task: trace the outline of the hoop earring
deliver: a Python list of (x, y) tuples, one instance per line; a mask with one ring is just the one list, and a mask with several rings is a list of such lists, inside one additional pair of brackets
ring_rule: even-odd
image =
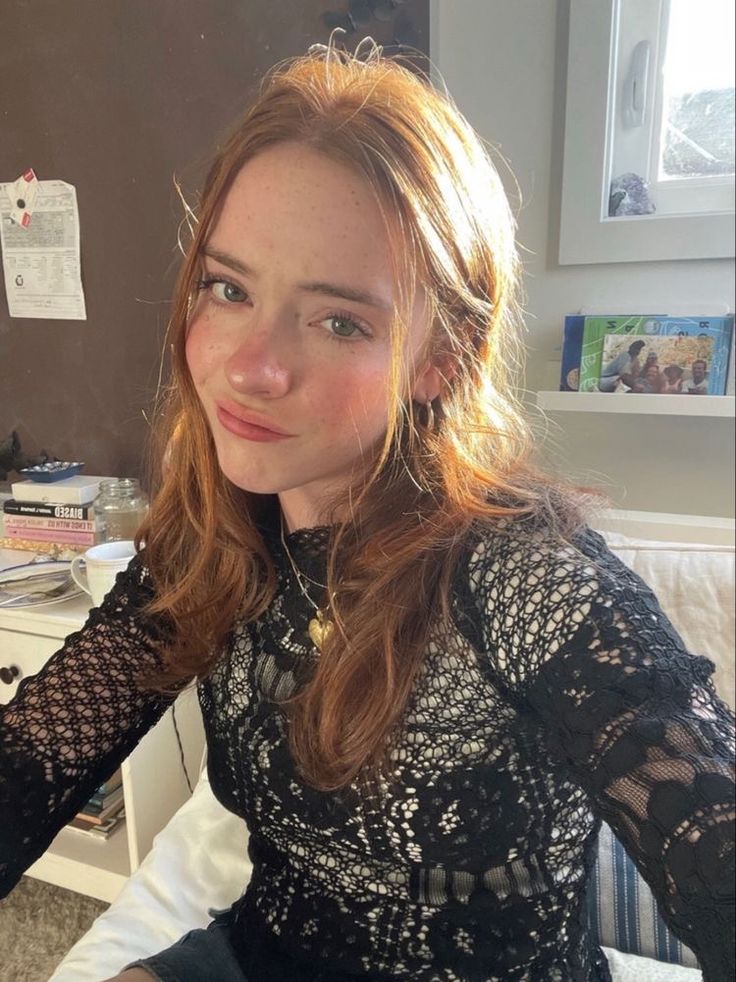
[(431, 399), (423, 403), (415, 403), (416, 409), (414, 415), (416, 423), (416, 428), (420, 436), (424, 436), (428, 433), (433, 433), (435, 429), (435, 415)]
[(427, 401), (425, 405), (427, 417), (426, 424), (426, 429), (432, 434), (435, 430), (435, 415), (431, 399)]

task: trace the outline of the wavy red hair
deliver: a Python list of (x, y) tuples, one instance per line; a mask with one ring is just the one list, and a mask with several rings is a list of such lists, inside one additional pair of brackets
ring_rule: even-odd
[[(375, 193), (390, 237), (399, 300), (392, 330), (393, 363), (390, 420), (383, 446), (367, 464), (359, 482), (331, 504), (324, 523), (334, 523), (328, 555), (328, 595), (336, 595), (331, 613), (337, 628), (324, 646), (313, 677), (286, 706), (292, 753), (304, 778), (318, 788), (333, 789), (351, 782), (362, 770), (380, 768), (422, 662), (431, 616), (447, 617), (451, 577), (472, 525), (542, 511), (564, 533), (576, 520), (574, 499), (530, 465), (531, 433), (513, 391), (519, 366), (519, 273), (514, 220), (500, 179), (485, 146), (449, 98), (396, 59), (386, 59), (375, 45), (365, 57), (354, 57), (330, 45), (276, 66), (264, 79), (259, 94), (212, 163), (176, 288), (171, 323), (172, 377), (158, 425), (158, 459), (168, 447), (169, 462), (140, 535), (157, 592), (151, 610), (166, 614), (173, 628), (166, 670), (154, 683), (165, 687), (210, 672), (235, 621), (257, 619), (273, 600), (276, 578), (271, 558), (257, 527), (267, 501), (232, 485), (220, 472), (211, 436), (185, 361), (185, 339), (205, 246), (230, 184), (246, 162), (265, 148), (284, 141), (300, 141), (357, 171)], [(431, 312), (429, 354), (444, 370), (443, 389), (433, 404), (433, 420), (409, 401), (400, 363), (405, 326), (417, 286), (425, 289)]]

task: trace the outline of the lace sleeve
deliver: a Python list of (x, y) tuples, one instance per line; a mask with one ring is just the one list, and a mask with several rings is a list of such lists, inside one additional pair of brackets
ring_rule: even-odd
[(470, 572), (482, 640), (499, 678), (545, 726), (551, 754), (570, 768), (574, 780), (586, 790), (597, 814), (611, 825), (649, 884), (671, 929), (695, 952), (707, 982), (732, 982), (734, 974), (734, 855), (733, 716), (714, 691), (710, 678), (714, 666), (705, 658), (691, 655), (645, 583), (608, 550), (601, 536), (587, 529), (573, 549), (511, 544), (499, 558), (476, 553)]
[(152, 593), (151, 582), (139, 556), (119, 578), (101, 607), (92, 610), (83, 630), (69, 636), (64, 644), (36, 676), (23, 679), (12, 702), (0, 708), (0, 898), (14, 887), (23, 872), (44, 852), (58, 831), (70, 820), (162, 715), (172, 698), (141, 690), (136, 682), (139, 673), (160, 664), (158, 646), (163, 637), (162, 626), (142, 617), (141, 608)]

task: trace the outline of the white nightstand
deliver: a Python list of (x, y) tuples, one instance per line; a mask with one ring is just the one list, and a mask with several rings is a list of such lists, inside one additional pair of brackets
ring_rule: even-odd
[[(115, 898), (128, 877), (139, 865), (150, 849), (155, 835), (189, 796), (170, 708), (161, 720), (144, 738), (122, 766), (126, 821), (108, 840), (99, 841), (70, 829), (63, 829), (46, 853), (27, 871), (30, 876), (109, 902)], [(62, 603), (14, 610), (0, 609), (0, 704), (10, 701), (21, 679), (38, 672), (50, 656), (61, 647), (64, 637), (83, 626), (91, 601), (86, 595)], [(195, 692), (191, 689), (176, 701), (176, 721), (182, 741), (187, 769), (193, 786), (196, 782), (204, 743), (202, 724)], [(0, 569), (29, 562), (33, 554), (12, 550), (0, 550)]]

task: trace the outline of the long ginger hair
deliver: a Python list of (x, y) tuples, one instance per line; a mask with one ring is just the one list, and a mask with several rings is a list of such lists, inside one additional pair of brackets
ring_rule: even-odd
[[(392, 326), (392, 395), (385, 441), (365, 463), (358, 480), (330, 505), (327, 587), (335, 629), (324, 645), (312, 676), (286, 705), (292, 754), (305, 781), (326, 790), (344, 786), (360, 773), (380, 769), (422, 662), (430, 624), (448, 616), (451, 577), (473, 525), (492, 526), (503, 517), (543, 514), (564, 533), (576, 520), (575, 500), (532, 466), (530, 430), (513, 392), (520, 361), (519, 271), (513, 215), (488, 151), (450, 99), (397, 59), (386, 59), (377, 45), (353, 56), (330, 44), (276, 66), (264, 79), (257, 97), (214, 159), (207, 177), (175, 293), (170, 328), (172, 375), (163, 411), (157, 413), (157, 459), (169, 453), (150, 512), (138, 535), (157, 592), (149, 610), (165, 615), (171, 627), (165, 671), (147, 683), (172, 688), (186, 678), (205, 677), (217, 661), (235, 622), (255, 620), (267, 609), (276, 592), (276, 570), (257, 524), (269, 502), (230, 483), (220, 471), (213, 442), (186, 363), (185, 340), (201, 273), (201, 256), (231, 183), (245, 163), (266, 147), (297, 140), (354, 169), (366, 181), (382, 211), (391, 245), (398, 300)], [(428, 408), (413, 405), (402, 369), (402, 352), (411, 305), (418, 287), (425, 291), (431, 318), (427, 354), (444, 370), (442, 391)]]

